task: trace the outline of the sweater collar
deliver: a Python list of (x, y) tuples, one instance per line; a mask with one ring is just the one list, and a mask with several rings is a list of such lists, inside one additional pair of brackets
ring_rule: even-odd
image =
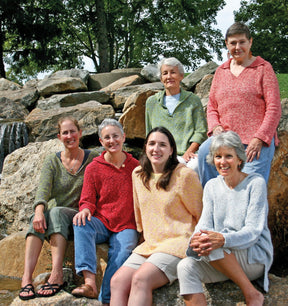
[[(262, 65), (264, 65), (265, 61), (264, 59), (259, 56), (257, 56), (253, 63), (246, 67), (247, 68), (252, 68)], [(232, 58), (229, 59), (229, 60), (224, 63), (220, 66), (219, 67), (219, 68), (224, 69), (230, 69), (230, 65)]]

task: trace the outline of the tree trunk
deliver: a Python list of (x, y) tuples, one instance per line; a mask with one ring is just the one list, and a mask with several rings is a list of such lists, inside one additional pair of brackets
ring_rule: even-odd
[[(2, 78), (6, 78), (6, 74), (5, 69), (3, 58), (3, 53), (4, 37), (4, 33), (0, 30), (0, 77)], [(0, 28), (1, 30), (1, 22), (0, 24)]]
[(97, 28), (98, 30), (96, 34), (97, 34), (98, 49), (99, 59), (99, 72), (108, 72), (109, 70), (109, 48), (107, 32), (106, 13), (105, 15), (104, 1), (102, 0), (95, 0), (96, 2), (96, 12)]

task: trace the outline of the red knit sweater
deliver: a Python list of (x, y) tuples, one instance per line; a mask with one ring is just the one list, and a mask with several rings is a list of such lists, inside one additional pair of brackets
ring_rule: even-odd
[(132, 171), (140, 163), (130, 154), (124, 152), (127, 157), (120, 170), (104, 160), (105, 151), (98, 157), (94, 158), (92, 162), (86, 167), (82, 191), (79, 206), (79, 211), (81, 211), (85, 208), (88, 208), (93, 216), (98, 218), (106, 227), (109, 231), (118, 232), (127, 229), (136, 229), (135, 219), (133, 205), (132, 176)]
[(275, 137), (275, 145), (279, 144), (276, 131), (281, 115), (281, 106), (279, 86), (276, 76), (270, 63), (258, 56), (252, 64), (244, 69), (238, 77), (234, 76), (230, 70), (230, 65), (231, 59), (217, 68), (211, 87), (207, 109), (208, 135), (212, 135), (212, 131), (217, 125), (221, 125), (225, 130), (232, 130), (238, 133), (241, 139), (243, 144), (249, 144), (250, 140), (255, 137), (260, 139), (269, 146), (273, 137)]

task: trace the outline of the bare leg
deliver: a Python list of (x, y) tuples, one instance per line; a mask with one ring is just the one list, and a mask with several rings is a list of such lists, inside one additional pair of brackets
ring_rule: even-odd
[(130, 295), (131, 284), (132, 278), (134, 274), (137, 270), (134, 269), (126, 266), (122, 266), (121, 268), (116, 271), (111, 280), (111, 298), (110, 305), (113, 306), (126, 306), (128, 303), (129, 293)]
[(144, 263), (135, 273), (132, 278), (131, 289), (128, 304), (128, 306), (143, 306), (152, 305), (153, 296), (152, 295), (153, 290), (167, 284), (169, 280), (164, 273), (158, 268), (154, 265), (150, 263)]
[[(62, 285), (63, 283), (63, 262), (67, 243), (66, 239), (60, 234), (56, 233), (51, 235), (50, 240), (51, 249), (52, 261), (52, 270), (49, 278), (48, 281), (50, 284), (57, 284)], [(50, 294), (53, 292), (50, 290), (45, 290), (41, 289), (37, 292), (43, 294)]]
[(224, 252), (225, 257), (223, 259), (215, 261), (211, 261), (210, 264), (216, 269), (225, 275), (235, 283), (239, 286), (245, 298), (247, 306), (262, 306), (264, 301), (264, 297), (262, 293), (257, 290), (252, 284), (244, 272), (237, 260), (234, 254), (228, 254)]
[[(34, 235), (29, 235), (26, 240), (25, 251), (24, 271), (22, 279), (21, 287), (23, 287), (27, 285), (28, 284), (32, 283), (32, 275), (36, 266), (41, 250), (43, 244), (41, 240), (41, 239)], [(22, 295), (20, 296), (30, 296), (32, 292), (24, 292), (20, 294)]]

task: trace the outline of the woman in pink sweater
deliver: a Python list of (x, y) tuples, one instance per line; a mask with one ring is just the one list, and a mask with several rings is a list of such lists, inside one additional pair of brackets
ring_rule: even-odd
[[(252, 38), (249, 30), (247, 26), (240, 22), (236, 22), (227, 30), (225, 41), (230, 59), (217, 68), (210, 91), (209, 100), (207, 108), (208, 136), (214, 136), (224, 131), (231, 130), (237, 133), (240, 137), (242, 142), (245, 146), (247, 158), (247, 162), (243, 171), (247, 173), (255, 172), (261, 174), (268, 183), (271, 163), (278, 140), (276, 131), (281, 115), (281, 108), (280, 95), (278, 83), (276, 76), (270, 63), (259, 56), (253, 56), (251, 52)], [(199, 176), (203, 187), (209, 179), (217, 176), (216, 168), (210, 165), (206, 161), (206, 157), (209, 151), (211, 141), (211, 137), (200, 146), (198, 158), (199, 158)]]
[(156, 127), (150, 131), (146, 138), (143, 155), (140, 161), (140, 166), (135, 169), (132, 174), (134, 207), (137, 231), (142, 234), (142, 242), (133, 250), (133, 254), (128, 258), (124, 264), (114, 275), (111, 281), (111, 306), (123, 306), (130, 305), (145, 306), (152, 305), (152, 290), (174, 281), (177, 277), (177, 265), (180, 260), (185, 257), (185, 250), (187, 246), (187, 238), (193, 231), (202, 211), (202, 187), (197, 175), (193, 170), (178, 162), (176, 145), (172, 135), (165, 127)]

